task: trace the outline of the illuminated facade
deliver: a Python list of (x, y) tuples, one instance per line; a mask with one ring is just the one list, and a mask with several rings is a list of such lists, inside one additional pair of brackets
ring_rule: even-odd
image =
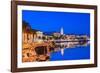
[(40, 40), (42, 40), (43, 34), (43, 32), (31, 29), (31, 28), (27, 23), (23, 22), (23, 26), (22, 30), (23, 28), (22, 35), (22, 45), (23, 43), (22, 50), (22, 62), (26, 62), (41, 61), (48, 61), (49, 60), (50, 52), (50, 48), (49, 50), (50, 45), (46, 42), (46, 43), (42, 41), (40, 43)]

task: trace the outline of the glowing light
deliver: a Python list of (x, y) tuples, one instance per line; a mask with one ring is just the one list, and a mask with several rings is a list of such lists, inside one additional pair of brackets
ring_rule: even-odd
[(62, 47), (61, 51), (61, 55), (64, 55), (64, 49)]

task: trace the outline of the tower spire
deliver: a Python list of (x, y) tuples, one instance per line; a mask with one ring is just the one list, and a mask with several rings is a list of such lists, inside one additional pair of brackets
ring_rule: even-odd
[(63, 27), (61, 27), (61, 31), (60, 32), (62, 36), (64, 34)]

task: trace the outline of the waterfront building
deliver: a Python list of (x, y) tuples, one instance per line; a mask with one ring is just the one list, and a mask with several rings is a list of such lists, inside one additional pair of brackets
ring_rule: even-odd
[(27, 23), (23, 22), (22, 29), (23, 29), (22, 32), (22, 37), (23, 43), (32, 43), (33, 41), (34, 38), (35, 40), (36, 36), (36, 30), (31, 29), (31, 28)]
[(43, 32), (39, 31), (37, 31), (36, 34), (38, 39), (42, 39), (43, 35)]
[(62, 36), (61, 35), (59, 32), (55, 32), (54, 31), (53, 36), (58, 37)]

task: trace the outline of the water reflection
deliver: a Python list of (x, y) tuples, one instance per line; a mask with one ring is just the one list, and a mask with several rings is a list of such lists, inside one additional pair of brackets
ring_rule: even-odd
[(70, 60), (79, 59), (77, 60), (82, 59), (89, 59), (90, 57), (90, 43), (89, 42), (91, 41), (87, 40), (82, 40), (84, 41), (80, 40), (82, 41), (67, 41), (55, 42), (55, 47), (51, 53), (50, 56), (50, 61), (63, 60)]
[(54, 48), (53, 46), (54, 50), (53, 48), (54, 52), (59, 50), (63, 49), (67, 48), (65, 49), (69, 48), (73, 48), (82, 46), (86, 47), (85, 46), (89, 45), (89, 40), (81, 40), (77, 41), (57, 41), (53, 42), (54, 44)]

